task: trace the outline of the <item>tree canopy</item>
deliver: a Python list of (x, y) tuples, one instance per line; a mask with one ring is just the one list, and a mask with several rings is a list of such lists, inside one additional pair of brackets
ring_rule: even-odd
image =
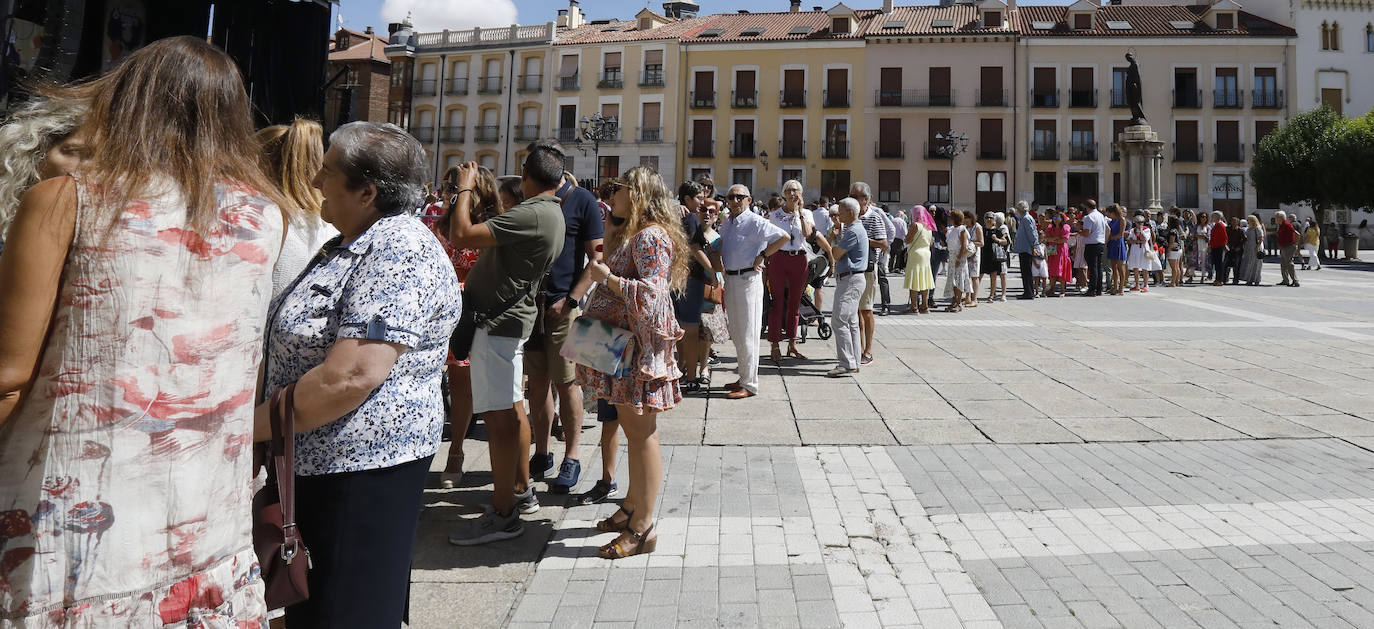
[(1359, 118), (1346, 119), (1324, 106), (1297, 115), (1265, 137), (1255, 152), (1250, 173), (1252, 183), (1260, 193), (1286, 203), (1306, 203), (1315, 208), (1340, 207), (1374, 209), (1374, 118), (1374, 111)]

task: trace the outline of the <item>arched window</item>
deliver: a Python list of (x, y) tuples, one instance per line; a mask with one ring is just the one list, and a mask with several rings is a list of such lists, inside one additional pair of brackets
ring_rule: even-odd
[(1374, 53), (1374, 22), (1373, 23), (1367, 24), (1365, 34), (1366, 52)]
[(1341, 50), (1340, 31), (1340, 27), (1339, 22), (1332, 22), (1330, 30), (1330, 50), (1337, 51)]
[(1330, 32), (1328, 22), (1323, 21), (1320, 27), (1320, 50), (1330, 50)]

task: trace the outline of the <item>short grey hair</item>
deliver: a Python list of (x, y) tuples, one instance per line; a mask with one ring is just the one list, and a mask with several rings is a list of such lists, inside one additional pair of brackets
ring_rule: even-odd
[(727, 195), (732, 194), (735, 189), (737, 188), (741, 189), (743, 194), (752, 198), (752, 196), (748, 186), (738, 183), (731, 185), (727, 190)]
[(794, 187), (801, 191), (805, 189), (799, 180), (791, 179), (783, 183), (781, 190), (786, 192), (789, 188)]
[(339, 147), (341, 172), (347, 177), (349, 187), (356, 189), (373, 184), (377, 190), (375, 205), (382, 214), (391, 215), (410, 211), (421, 205), (425, 192), (424, 184), (430, 179), (429, 161), (424, 149), (414, 137), (396, 125), (389, 123), (356, 121), (341, 126), (330, 135), (330, 145)]
[(1025, 200), (1020, 200), (1015, 203), (1014, 207), (1015, 211), (1024, 213), (1029, 211), (1029, 205)]
[(1225, 218), (1223, 212), (1219, 211), (1213, 211), (1211, 214), (1212, 217), (1217, 219), (1221, 218)]
[(849, 189), (851, 193), (857, 190), (861, 195), (872, 199), (872, 192), (871, 188), (867, 183), (860, 181), (852, 183)]
[(1275, 217), (1281, 220), (1286, 220), (1287, 216), (1286, 212), (1280, 210), (1275, 213)]
[(854, 197), (845, 197), (838, 202), (838, 205), (841, 210), (847, 209), (856, 213), (859, 213), (861, 208), (859, 203)]

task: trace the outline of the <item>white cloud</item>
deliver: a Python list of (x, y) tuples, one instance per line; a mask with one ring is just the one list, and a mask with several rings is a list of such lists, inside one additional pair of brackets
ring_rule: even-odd
[(476, 27), (487, 27), (508, 26), (519, 22), (514, 0), (385, 0), (380, 11), (382, 18), (387, 22), (400, 22), (409, 12), (412, 17), (412, 22), (417, 32), (431, 32), (445, 29), (458, 30)]

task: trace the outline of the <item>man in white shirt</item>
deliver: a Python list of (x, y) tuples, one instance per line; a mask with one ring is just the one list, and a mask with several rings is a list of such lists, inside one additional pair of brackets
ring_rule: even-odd
[(899, 273), (905, 269), (905, 239), (908, 229), (908, 219), (903, 212), (899, 211), (890, 215), (892, 230), (889, 235), (889, 242), (891, 249), (889, 253), (888, 271), (892, 273)]
[(721, 246), (720, 258), (725, 271), (725, 305), (728, 327), (737, 352), (739, 381), (725, 387), (730, 391), (725, 398), (738, 399), (752, 397), (758, 393), (758, 373), (759, 345), (763, 313), (763, 292), (762, 273), (766, 259), (789, 242), (789, 234), (759, 214), (749, 210), (752, 199), (747, 186), (736, 184), (729, 188), (726, 200), (731, 215), (720, 224)]
[[(884, 274), (877, 271), (882, 267), (877, 265), (881, 253), (887, 250), (888, 242), (887, 222), (884, 211), (869, 204), (871, 197), (871, 188), (865, 182), (855, 182), (850, 189), (850, 196), (859, 202), (862, 212), (860, 220), (864, 228), (871, 247), (867, 264), (868, 269), (865, 273), (866, 287), (860, 299), (859, 312), (859, 323), (863, 338), (863, 349), (860, 362), (865, 365), (873, 361), (872, 344), (874, 333), (874, 300), (880, 284), (879, 280)], [(886, 278), (882, 277), (882, 283), (886, 284)]]
[(1090, 210), (1082, 219), (1083, 228), (1079, 235), (1085, 239), (1084, 256), (1088, 266), (1089, 288), (1087, 295), (1091, 297), (1100, 296), (1102, 291), (1102, 262), (1105, 251), (1107, 220), (1098, 208), (1095, 200), (1089, 199), (1084, 203)]

